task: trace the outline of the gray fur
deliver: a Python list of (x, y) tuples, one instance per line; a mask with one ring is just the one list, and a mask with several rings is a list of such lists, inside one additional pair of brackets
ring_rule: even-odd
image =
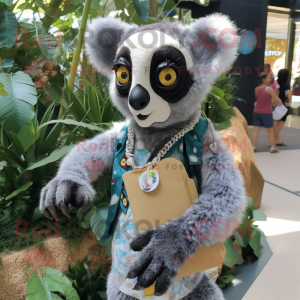
[[(174, 264), (174, 258), (186, 258), (193, 255), (199, 245), (212, 245), (224, 240), (234, 228), (234, 220), (241, 221), (246, 204), (246, 199), (242, 176), (234, 166), (231, 151), (223, 152), (224, 147), (219, 135), (214, 130), (214, 136), (218, 142), (219, 149), (215, 152), (211, 151), (209, 147), (204, 147), (202, 155), (202, 163), (207, 167), (202, 169), (202, 192), (199, 197), (183, 216), (153, 230), (152, 234), (139, 233), (131, 245), (139, 245), (143, 244), (131, 267), (133, 274), (138, 274), (138, 283), (142, 289), (159, 277), (156, 286), (156, 293), (160, 294), (166, 291), (175, 277), (181, 264), (180, 259)], [(91, 61), (101, 72), (102, 67), (107, 67), (107, 71), (112, 67), (118, 47), (123, 40), (129, 37), (137, 30), (155, 29), (162, 30), (173, 37), (178, 38), (184, 47), (190, 52), (195, 68), (208, 65), (214, 70), (209, 74), (198, 74), (197, 70), (192, 73), (193, 84), (186, 96), (176, 103), (170, 103), (171, 111), (170, 117), (164, 123), (155, 123), (147, 128), (140, 128), (131, 114), (126, 100), (115, 93), (115, 83), (111, 72), (106, 73), (112, 81), (109, 89), (111, 98), (114, 104), (128, 120), (132, 122), (135, 128), (136, 139), (141, 139), (145, 146), (153, 155), (181, 129), (190, 122), (211, 88), (211, 85), (220, 74), (214, 67), (220, 67), (224, 68), (231, 65), (237, 56), (237, 45), (231, 49), (220, 47), (217, 41), (218, 35), (223, 28), (237, 29), (227, 16), (215, 14), (198, 20), (189, 27), (184, 26), (179, 23), (146, 25), (140, 29), (115, 19), (109, 18), (104, 19), (100, 18), (93, 21), (89, 30), (94, 32), (86, 43), (86, 49)], [(63, 161), (56, 176), (41, 192), (40, 208), (41, 212), (51, 205), (59, 206), (60, 203), (69, 203), (70, 194), (75, 191), (75, 204), (80, 204), (85, 200), (92, 201), (95, 194), (91, 186), (91, 181), (88, 171), (84, 169), (84, 163), (89, 159), (93, 158), (102, 159), (106, 167), (112, 166), (113, 160), (113, 152), (118, 131), (114, 129), (112, 131), (99, 135), (87, 142), (87, 146), (92, 143), (101, 144), (108, 138), (110, 151), (106, 152), (77, 151), (76, 148), (69, 153)], [(222, 294), (217, 286), (204, 273), (198, 273), (191, 277), (187, 277), (192, 287), (197, 286), (184, 300), (224, 300)], [(131, 300), (135, 299), (120, 292), (111, 272), (108, 279), (108, 300)], [(216, 238), (211, 232), (212, 224), (218, 220), (222, 220), (230, 224), (231, 230), (221, 239)], [(215, 28), (217, 34), (208, 34), (206, 42), (218, 44), (216, 48), (208, 49), (198, 42), (200, 34), (207, 28)], [(209, 127), (203, 136), (203, 141), (211, 144), (212, 135)], [(215, 229), (218, 234), (224, 233), (224, 226), (219, 226)], [(196, 227), (197, 221), (207, 220)], [(117, 34), (109, 35), (110, 30), (114, 30)], [(105, 45), (99, 44), (100, 39)], [(194, 281), (198, 279), (200, 283)]]
[(86, 31), (85, 44), (85, 48), (94, 66), (101, 72), (105, 72), (108, 77), (112, 78), (114, 73), (110, 71), (113, 65), (113, 61), (115, 58), (117, 49), (120, 42), (123, 38), (126, 33), (133, 30), (138, 27), (135, 25), (130, 25), (120, 20), (115, 18), (108, 17), (106, 18), (98, 18), (93, 20)]
[[(51, 205), (56, 205), (58, 208), (60, 203), (68, 203), (73, 200), (74, 204), (80, 206), (85, 201), (93, 201), (96, 193), (91, 185), (90, 171), (84, 168), (84, 164), (89, 160), (93, 158), (101, 159), (106, 168), (112, 167), (116, 141), (121, 127), (119, 124), (118, 126), (107, 132), (97, 135), (93, 139), (87, 140), (83, 146), (75, 146), (63, 160), (57, 174), (41, 191), (39, 208), (41, 212)], [(75, 198), (70, 200), (71, 192), (76, 189)], [(89, 145), (94, 144), (98, 146), (96, 152), (93, 147)], [(99, 147), (103, 145), (103, 152)], [(101, 170), (99, 174), (100, 176), (102, 174)]]

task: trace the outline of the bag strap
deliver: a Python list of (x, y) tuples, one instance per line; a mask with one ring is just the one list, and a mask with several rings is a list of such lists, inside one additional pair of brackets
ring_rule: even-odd
[(263, 90), (263, 87), (259, 92), (257, 96), (256, 97), (256, 101)]

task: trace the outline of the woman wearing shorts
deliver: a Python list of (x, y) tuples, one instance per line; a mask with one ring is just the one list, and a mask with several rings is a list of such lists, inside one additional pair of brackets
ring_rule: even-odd
[(272, 98), (277, 105), (282, 105), (282, 101), (278, 97), (275, 92), (270, 86), (271, 78), (268, 73), (263, 72), (259, 74), (258, 78), (260, 85), (255, 90), (256, 104), (254, 109), (253, 118), (253, 123), (254, 127), (253, 132), (253, 150), (255, 153), (258, 135), (259, 131), (262, 126), (267, 129), (269, 139), (271, 147), (270, 149), (270, 153), (276, 153), (280, 152), (275, 148), (275, 143), (273, 126), (272, 107)]

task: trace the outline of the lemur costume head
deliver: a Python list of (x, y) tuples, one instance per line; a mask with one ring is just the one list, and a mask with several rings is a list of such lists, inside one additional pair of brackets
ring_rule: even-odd
[(237, 56), (238, 38), (235, 26), (225, 15), (216, 14), (198, 20), (189, 26), (184, 26), (180, 22), (168, 23), (159, 23), (139, 27), (125, 23), (117, 19), (108, 18), (104, 19), (95, 19), (89, 27), (86, 40), (86, 49), (92, 62), (100, 72), (106, 74), (110, 79), (110, 95), (113, 102), (123, 115), (130, 120), (134, 120), (140, 128), (166, 128), (180, 123), (184, 124), (191, 119), (210, 90), (212, 84), (218, 76), (229, 68)]

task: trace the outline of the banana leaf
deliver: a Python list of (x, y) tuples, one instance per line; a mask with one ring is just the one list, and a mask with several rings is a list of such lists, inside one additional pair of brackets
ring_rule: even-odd
[(5, 200), (9, 200), (9, 199), (14, 197), (18, 195), (20, 193), (27, 190), (33, 183), (34, 182), (30, 182), (30, 183), (25, 184), (18, 189), (16, 190), (5, 198)]
[(15, 44), (15, 34), (18, 24), (15, 14), (10, 10), (2, 10), (0, 13), (0, 29), (1, 27), (0, 34), (0, 43), (3, 47), (10, 48)]
[(49, 156), (35, 163), (30, 165), (26, 170), (32, 170), (42, 166), (44, 166), (48, 164), (56, 161), (60, 159), (75, 147), (75, 145), (68, 145), (70, 146), (65, 146), (52, 152)]
[(13, 1), (14, 0), (1, 0), (0, 3), (4, 3), (6, 6), (10, 7), (12, 5)]
[(17, 136), (21, 143), (25, 151), (25, 152), (35, 143), (39, 136), (35, 129), (33, 125), (33, 123), (29, 123), (21, 128), (17, 135)]
[(41, 277), (39, 276), (35, 276), (33, 272), (29, 277), (28, 282), (26, 286), (27, 295), (25, 300), (35, 300), (39, 299), (48, 300), (57, 300), (62, 299), (57, 295), (52, 292), (59, 292), (64, 296), (66, 300), (80, 300), (80, 299), (75, 289), (73, 288), (72, 283), (67, 277), (57, 270), (50, 268), (44, 268), (45, 275)]
[(239, 264), (243, 263), (243, 259), (241, 256), (234, 247), (233, 241), (230, 237), (224, 242), (224, 246), (226, 247), (226, 255), (224, 260), (224, 264), (230, 268), (237, 264)]
[(25, 73), (20, 71), (14, 74), (0, 73), (0, 80), (3, 84), (8, 94), (6, 97), (0, 96), (0, 123), (3, 123), (4, 130), (8, 132), (11, 131), (15, 133), (18, 133), (22, 126), (29, 123), (34, 117), (34, 112), (30, 105), (36, 105), (37, 99), (37, 93), (34, 85), (30, 77)]
[(142, 20), (146, 23), (149, 15), (149, 0), (133, 0), (133, 4), (136, 10), (136, 12), (140, 18)]
[(4, 86), (0, 81), (0, 96), (3, 96), (4, 97), (8, 95), (9, 94), (5, 91)]
[(71, 125), (79, 126), (100, 132), (103, 132), (107, 130), (108, 127), (109, 129), (110, 123), (100, 124), (98, 125), (104, 125), (105, 127), (103, 128), (92, 124), (88, 124), (83, 122), (79, 122), (71, 119), (65, 119), (63, 120), (54, 120), (47, 122), (40, 126), (39, 126), (38, 130), (42, 129), (45, 126), (51, 124), (57, 123), (61, 123)]

